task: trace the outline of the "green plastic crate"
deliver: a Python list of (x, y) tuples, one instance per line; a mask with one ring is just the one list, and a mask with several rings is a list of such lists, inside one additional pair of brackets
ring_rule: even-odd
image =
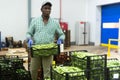
[[(77, 51), (79, 52), (74, 51), (70, 52), (71, 55), (70, 59), (71, 57), (71, 62), (72, 66), (74, 66), (78, 67), (82, 69), (91, 69), (99, 67), (104, 67), (102, 68), (106, 67), (107, 63), (107, 55), (105, 54), (99, 55), (93, 54), (95, 55), (88, 55), (80, 57), (76, 55), (73, 55), (74, 52), (78, 53), (79, 54), (87, 54), (88, 52), (81, 52)], [(90, 54), (91, 53), (89, 53), (89, 54)]]

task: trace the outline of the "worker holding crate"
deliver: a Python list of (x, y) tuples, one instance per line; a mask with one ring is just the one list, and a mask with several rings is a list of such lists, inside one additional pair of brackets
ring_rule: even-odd
[[(30, 46), (34, 43), (35, 45), (40, 44), (45, 44), (54, 43), (55, 37), (56, 32), (58, 34), (58, 38), (57, 43), (59, 44), (64, 41), (65, 37), (65, 36), (60, 26), (59, 22), (54, 19), (50, 17), (51, 9), (52, 5), (51, 2), (46, 1), (42, 3), (41, 9), (42, 15), (40, 17), (36, 18), (35, 18), (31, 21), (30, 26), (28, 30), (27, 35), (26, 34), (28, 41), (28, 47), (32, 47)], [(47, 77), (49, 80), (50, 76), (50, 66), (52, 62), (53, 58), (53, 55), (45, 56), (34, 56), (34, 53), (33, 56), (31, 59), (30, 72), (31, 72), (32, 80), (37, 80), (37, 73), (38, 69), (41, 67), (41, 63), (43, 67), (44, 80), (47, 80)], [(42, 60), (42, 64), (41, 62), (40, 60)]]

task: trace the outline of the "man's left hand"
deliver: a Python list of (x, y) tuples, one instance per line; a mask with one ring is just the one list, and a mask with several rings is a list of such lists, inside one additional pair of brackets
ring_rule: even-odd
[(63, 42), (63, 40), (62, 39), (58, 39), (57, 42), (57, 44), (62, 44)]

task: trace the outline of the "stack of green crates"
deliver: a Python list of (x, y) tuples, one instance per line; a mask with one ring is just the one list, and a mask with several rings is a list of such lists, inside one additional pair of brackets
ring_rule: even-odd
[(105, 54), (99, 55), (87, 52), (73, 51), (70, 52), (71, 56), (71, 62), (72, 66), (74, 66), (78, 67), (83, 70), (85, 70), (86, 74), (88, 80), (106, 80), (106, 73), (105, 75), (106, 72), (105, 71), (107, 63), (107, 55)]
[(31, 78), (29, 72), (24, 68), (23, 63), (23, 59), (20, 59), (16, 57), (17, 58), (12, 58), (0, 57), (0, 80), (31, 80)]

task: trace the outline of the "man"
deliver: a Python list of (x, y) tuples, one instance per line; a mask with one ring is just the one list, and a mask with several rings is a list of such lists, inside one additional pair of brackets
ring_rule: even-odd
[[(51, 3), (47, 1), (48, 2), (43, 2), (42, 7), (41, 5), (41, 9), (42, 15), (40, 17), (33, 19), (28, 30), (27, 35), (27, 39), (29, 39), (28, 44), (29, 42), (29, 48), (31, 45), (33, 41), (36, 44), (44, 44), (53, 43), (55, 38), (55, 33), (59, 34), (58, 35), (58, 42), (64, 41), (65, 37), (64, 33), (63, 33), (61, 28), (59, 24), (60, 23), (50, 17), (51, 9), (52, 5)], [(40, 56), (34, 57), (31, 58), (31, 64), (30, 68), (32, 79), (33, 80), (37, 80), (37, 73), (38, 69), (41, 67), (41, 63), (43, 66), (44, 79), (47, 80), (47, 78), (50, 78), (50, 66), (52, 62), (53, 58), (52, 54), (51, 56), (41, 57)], [(40, 60), (42, 59), (42, 63), (39, 62), (41, 62)]]

